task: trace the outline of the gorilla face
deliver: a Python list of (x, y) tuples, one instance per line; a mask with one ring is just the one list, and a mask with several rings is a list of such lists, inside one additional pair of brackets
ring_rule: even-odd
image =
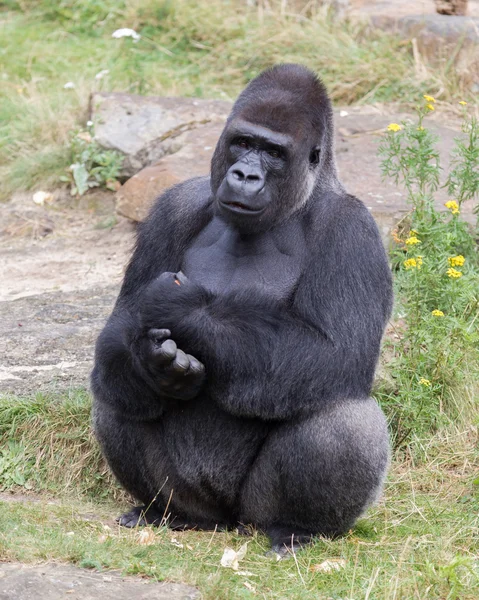
[(211, 186), (217, 211), (229, 222), (243, 233), (255, 233), (266, 230), (288, 218), (308, 201), (316, 185), (327, 186), (337, 181), (332, 148), (332, 110), (324, 86), (310, 71), (297, 65), (283, 65), (265, 72), (250, 83), (237, 100), (216, 148), (212, 161)]
[(243, 231), (252, 232), (274, 223), (279, 215), (288, 216), (289, 208), (296, 208), (302, 197), (308, 197), (312, 189), (314, 166), (318, 164), (319, 149), (313, 148), (308, 158), (292, 136), (271, 130), (266, 127), (238, 118), (229, 123), (225, 137), (227, 164), (226, 174), (221, 182), (216, 195), (217, 206), (221, 214)]

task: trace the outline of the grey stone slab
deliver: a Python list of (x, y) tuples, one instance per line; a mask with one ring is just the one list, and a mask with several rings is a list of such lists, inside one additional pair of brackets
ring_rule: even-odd
[(68, 598), (86, 600), (198, 600), (202, 596), (195, 588), (181, 584), (160, 582), (160, 583), (149, 582), (144, 579), (128, 577), (124, 577), (114, 572), (108, 572), (100, 573), (68, 565), (48, 564), (30, 566), (18, 563), (1, 563), (0, 568), (0, 600), (64, 600)]
[(224, 122), (229, 112), (231, 104), (227, 102), (192, 98), (143, 96), (113, 92), (111, 93), (95, 93), (91, 99), (91, 118), (95, 124), (95, 140), (103, 147), (116, 150), (125, 155), (123, 166), (123, 175), (130, 176), (163, 157), (178, 151), (183, 146), (185, 134), (206, 124)]

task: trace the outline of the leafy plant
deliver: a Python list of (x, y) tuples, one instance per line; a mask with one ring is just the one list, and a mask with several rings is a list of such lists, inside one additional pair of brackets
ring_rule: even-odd
[(425, 102), (419, 106), (417, 122), (392, 123), (380, 148), (383, 174), (404, 185), (412, 211), (393, 233), (394, 242), (391, 252), (392, 265), (395, 272), (397, 311), (395, 339), (388, 342), (392, 356), (390, 363), (391, 378), (380, 387), (379, 394), (389, 415), (398, 445), (408, 442), (412, 436), (434, 431), (445, 423), (462, 417), (475, 406), (476, 369), (479, 365), (479, 330), (478, 326), (479, 302), (479, 255), (474, 236), (468, 224), (461, 219), (461, 207), (464, 202), (477, 196), (479, 189), (476, 158), (479, 154), (479, 127), (476, 119), (465, 114), (462, 129), (468, 139), (457, 138), (451, 169), (444, 186), (458, 195), (446, 203), (447, 212), (438, 212), (434, 206), (434, 195), (440, 184), (441, 166), (435, 144), (437, 140), (424, 125), (425, 118), (434, 108), (435, 99), (424, 95)]
[(81, 196), (93, 187), (103, 187), (115, 191), (119, 186), (118, 180), (124, 156), (113, 150), (103, 150), (94, 139), (94, 125), (89, 121), (86, 130), (74, 131), (70, 137), (70, 150), (72, 163), (69, 168), (69, 174), (60, 177), (61, 181), (71, 183), (71, 194)]
[(23, 445), (15, 441), (11, 440), (0, 450), (0, 489), (7, 489), (14, 486), (20, 486), (30, 490), (31, 486), (28, 480), (31, 476), (34, 462), (32, 458), (26, 456), (25, 449)]

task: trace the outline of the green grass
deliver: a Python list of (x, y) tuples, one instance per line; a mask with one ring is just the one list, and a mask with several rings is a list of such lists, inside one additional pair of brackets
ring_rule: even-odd
[[(436, 68), (424, 79), (417, 79), (410, 46), (379, 32), (368, 31), (364, 26), (333, 23), (321, 11), (308, 17), (282, 14), (279, 2), (271, 1), (272, 10), (265, 12), (226, 0), (179, 1), (137, 0), (65, 0), (58, 2), (43, 0), (15, 2), (8, 0), (0, 19), (0, 163), (0, 196), (6, 198), (15, 191), (56, 184), (60, 175), (69, 164), (68, 131), (87, 120), (89, 96), (94, 90), (119, 91), (147, 94), (199, 96), (234, 99), (244, 84), (266, 67), (282, 61), (297, 61), (315, 69), (327, 84), (334, 102), (344, 104), (359, 102), (390, 101), (412, 102), (425, 91), (447, 101), (461, 92), (461, 82), (454, 72), (442, 73)], [(111, 33), (118, 27), (133, 27), (143, 38), (136, 44), (130, 39), (112, 39)], [(101, 81), (94, 76), (104, 68), (110, 71)], [(75, 85), (74, 90), (64, 90), (63, 85), (71, 80)]]
[(34, 490), (56, 494), (83, 495), (96, 498), (124, 496), (112, 479), (100, 453), (91, 431), (90, 419), (91, 399), (87, 392), (80, 390), (75, 390), (65, 395), (51, 394), (38, 394), (34, 397), (20, 398), (12, 396), (0, 396), (0, 489), (5, 489), (21, 481), (21, 486), (28, 490)]
[[(69, 562), (88, 568), (121, 570), (124, 574), (138, 574), (161, 580), (183, 581), (198, 586), (205, 599), (241, 598), (294, 599), (390, 599), (417, 598), (474, 600), (479, 596), (479, 450), (477, 446), (478, 427), (442, 430), (430, 439), (416, 440), (416, 449), (398, 452), (395, 456), (382, 501), (368, 513), (346, 537), (333, 541), (321, 539), (292, 559), (278, 563), (264, 557), (269, 542), (257, 532), (250, 539), (233, 533), (190, 532), (176, 533), (163, 529), (154, 530), (153, 545), (142, 545), (138, 531), (129, 531), (114, 525), (111, 520), (127, 506), (126, 498), (107, 475), (89, 426), (90, 397), (79, 390), (64, 397), (38, 395), (34, 398), (3, 397), (0, 402), (0, 489), (24, 493), (24, 502), (5, 501), (5, 493), (0, 498), (0, 559), (33, 562), (49, 560)], [(237, 549), (249, 539), (247, 557), (240, 564), (241, 575), (219, 565), (225, 547)], [(340, 571), (324, 572), (316, 567), (328, 559), (342, 559), (344, 566)]]

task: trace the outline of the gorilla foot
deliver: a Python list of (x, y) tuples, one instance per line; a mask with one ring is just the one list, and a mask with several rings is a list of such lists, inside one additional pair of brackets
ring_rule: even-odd
[(271, 541), (272, 546), (270, 551), (266, 553), (266, 556), (278, 556), (282, 559), (292, 555), (305, 546), (312, 543), (314, 535), (298, 528), (293, 528), (290, 526), (271, 526), (266, 532)]
[(166, 524), (164, 520), (164, 513), (152, 506), (148, 507), (143, 505), (134, 508), (118, 517), (117, 521), (120, 525), (128, 528), (132, 528), (150, 525), (157, 526), (164, 524)]

